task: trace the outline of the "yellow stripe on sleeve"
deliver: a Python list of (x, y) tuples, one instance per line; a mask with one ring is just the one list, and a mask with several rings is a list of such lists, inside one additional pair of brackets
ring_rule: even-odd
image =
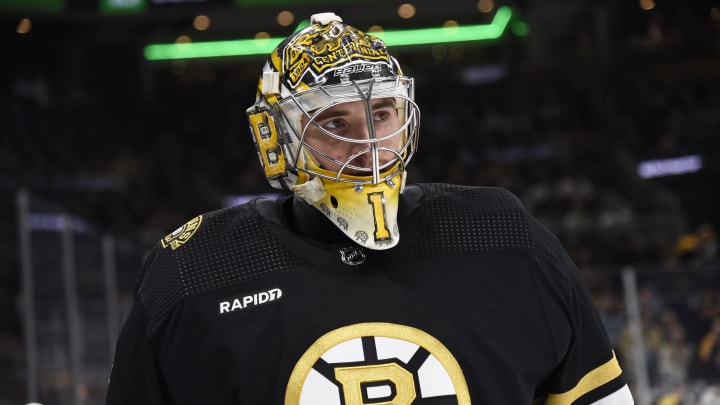
[(581, 396), (611, 381), (621, 375), (622, 371), (617, 360), (614, 351), (613, 357), (607, 362), (591, 371), (582, 378), (575, 387), (563, 393), (557, 394), (549, 394), (544, 405), (567, 405), (571, 404)]

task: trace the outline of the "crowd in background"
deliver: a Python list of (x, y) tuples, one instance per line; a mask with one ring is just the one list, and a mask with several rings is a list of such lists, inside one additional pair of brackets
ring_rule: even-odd
[[(516, 75), (489, 84), (470, 86), (460, 80), (435, 80), (440, 73), (459, 78), (462, 72), (426, 70), (417, 72), (417, 99), (422, 111), (421, 147), (410, 167), (408, 181), (439, 181), (509, 188), (523, 200), (529, 210), (571, 247), (590, 248), (593, 262), (663, 260), (680, 234), (705, 221), (683, 205), (682, 197), (663, 181), (641, 179), (635, 169), (641, 158), (659, 158), (687, 153), (704, 153), (709, 166), (700, 174), (684, 176), (689, 185), (702, 176), (717, 175), (718, 137), (713, 133), (720, 125), (720, 80), (717, 73), (704, 82), (688, 81), (680, 89), (671, 76), (648, 85), (647, 79), (635, 81), (621, 75), (598, 100), (596, 81), (608, 78), (557, 72)], [(1, 112), (7, 135), (0, 138), (0, 180), (6, 190), (25, 186), (60, 204), (109, 232), (134, 238), (149, 245), (196, 213), (218, 208), (228, 196), (272, 193), (261, 172), (248, 132), (244, 111), (253, 101), (255, 86), (254, 63), (237, 67), (189, 66), (182, 74), (158, 73), (158, 94), (152, 102), (113, 100), (112, 95), (94, 93), (81, 82), (72, 84), (72, 92), (48, 94), (50, 85), (41, 75), (17, 75)], [(629, 81), (640, 89), (626, 89)], [(624, 94), (611, 94), (621, 86)]]
[[(420, 148), (409, 167), (409, 182), (446, 182), (508, 188), (522, 199), (528, 210), (559, 237), (588, 280), (611, 339), (624, 367), (633, 370), (632, 355), (619, 270), (628, 264), (637, 269), (647, 367), (658, 405), (697, 404), (709, 391), (701, 389), (720, 382), (720, 266), (717, 249), (717, 200), (688, 206), (681, 192), (717, 186), (720, 137), (720, 63), (688, 55), (658, 58), (650, 63), (634, 60), (600, 70), (587, 66), (513, 71), (511, 67), (501, 77), (479, 83), (464, 81), (467, 65), (424, 63), (418, 55), (399, 55), (408, 73), (416, 77), (417, 99), (422, 114)], [(22, 336), (17, 306), (20, 284), (15, 235), (13, 193), (23, 187), (105, 231), (133, 241), (140, 252), (198, 213), (223, 207), (229, 196), (273, 193), (262, 175), (243, 112), (253, 102), (260, 61), (216, 65), (200, 63), (150, 69), (152, 96), (116, 97), (82, 80), (60, 81), (43, 66), (21, 66), (0, 95), (0, 213), (4, 226), (0, 264), (0, 370), (16, 369), (21, 363)], [(703, 152), (709, 165), (704, 172), (669, 181), (641, 179), (635, 165), (642, 159), (667, 157)], [(0, 378), (1, 391), (17, 390), (12, 378)], [(707, 207), (706, 215), (694, 207)], [(698, 193), (700, 199), (714, 194)]]

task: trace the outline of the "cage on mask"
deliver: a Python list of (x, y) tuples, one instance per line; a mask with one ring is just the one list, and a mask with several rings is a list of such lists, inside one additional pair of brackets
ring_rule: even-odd
[[(277, 111), (285, 129), (287, 165), (308, 178), (319, 177), (335, 181), (365, 184), (375, 184), (386, 181), (405, 169), (416, 148), (419, 118), (419, 110), (413, 100), (412, 80), (405, 77), (371, 79), (315, 88), (289, 96), (279, 102)], [(357, 117), (347, 111), (352, 105), (365, 118), (363, 123), (349, 123)], [(342, 128), (332, 128), (336, 122), (341, 122)]]

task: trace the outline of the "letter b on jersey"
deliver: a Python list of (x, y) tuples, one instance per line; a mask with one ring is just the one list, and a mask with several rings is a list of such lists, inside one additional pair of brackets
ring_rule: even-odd
[(408, 405), (412, 403), (415, 398), (415, 385), (412, 373), (395, 363), (359, 366), (355, 367), (341, 367), (335, 369), (335, 377), (342, 385), (346, 404), (359, 404)]

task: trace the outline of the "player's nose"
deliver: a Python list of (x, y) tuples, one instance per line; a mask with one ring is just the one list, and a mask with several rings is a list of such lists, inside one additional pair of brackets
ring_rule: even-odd
[(353, 138), (354, 141), (351, 150), (351, 154), (362, 153), (353, 161), (355, 166), (369, 167), (372, 163), (372, 153), (371, 153), (373, 141), (375, 137), (374, 130), (372, 126), (372, 122), (369, 123), (366, 121), (357, 124), (354, 129)]

